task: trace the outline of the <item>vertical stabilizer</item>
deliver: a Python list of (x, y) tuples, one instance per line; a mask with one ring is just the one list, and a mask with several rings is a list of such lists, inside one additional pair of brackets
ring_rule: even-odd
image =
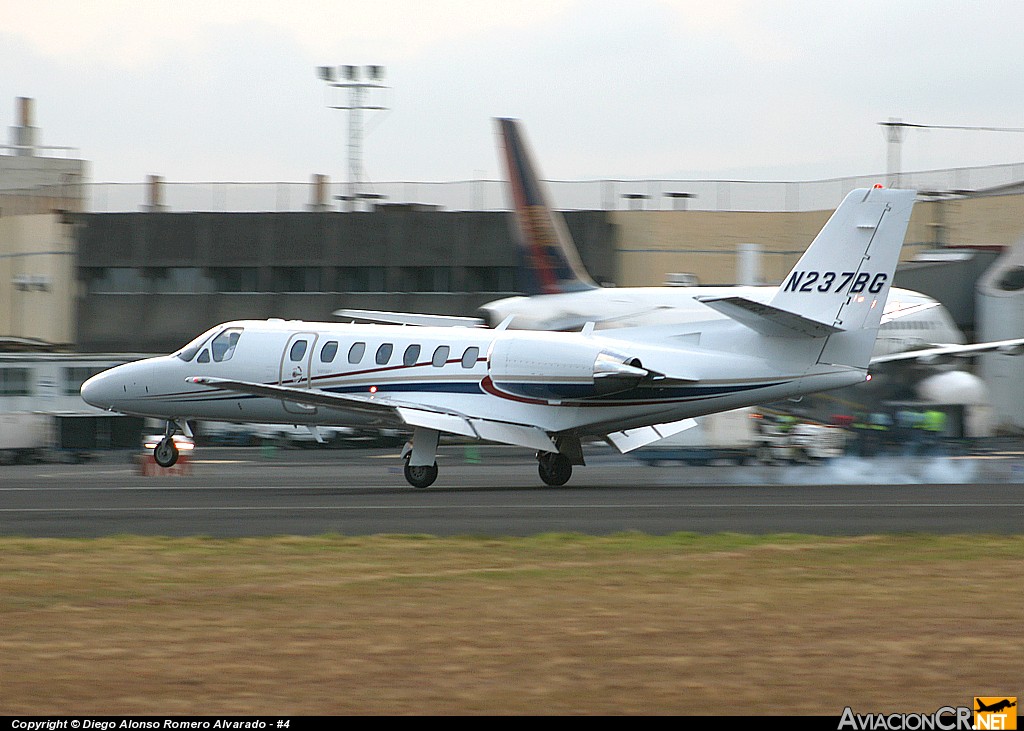
[(814, 321), (829, 325), (841, 332), (830, 334), (818, 362), (867, 368), (905, 236), (916, 195), (916, 191), (874, 188), (853, 190), (843, 201), (781, 285), (771, 302), (772, 306)]
[(561, 215), (553, 210), (535, 168), (517, 119), (497, 119), (503, 143), (505, 163), (516, 224), (522, 286), (526, 294), (552, 294), (595, 289), (596, 285), (586, 271)]
[(878, 327), (898, 260), (916, 195), (916, 191), (876, 188), (855, 190), (847, 195), (780, 286), (771, 303), (775, 307), (845, 330)]

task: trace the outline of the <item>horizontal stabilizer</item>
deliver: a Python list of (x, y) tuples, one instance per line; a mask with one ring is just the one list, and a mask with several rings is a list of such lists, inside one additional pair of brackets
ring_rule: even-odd
[(452, 327), (482, 327), (486, 324), (481, 318), (382, 311), (351, 309), (339, 309), (332, 314), (342, 319), (360, 322), (417, 326)]
[(808, 337), (824, 337), (843, 330), (833, 325), (824, 323), (760, 302), (737, 296), (724, 297), (698, 296), (697, 300), (763, 335), (789, 337), (799, 336)]
[(606, 439), (622, 453), (624, 454), (657, 441), (664, 439), (691, 428), (697, 425), (697, 421), (691, 418), (683, 420), (616, 432), (606, 435)]

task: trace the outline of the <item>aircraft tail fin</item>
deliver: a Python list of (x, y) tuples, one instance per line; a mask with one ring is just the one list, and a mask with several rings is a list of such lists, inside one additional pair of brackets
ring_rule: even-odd
[(503, 143), (504, 157), (517, 232), (517, 241), (520, 257), (521, 287), (526, 295), (552, 294), (593, 289), (598, 287), (586, 271), (561, 215), (552, 209), (545, 190), (537, 174), (529, 149), (517, 120), (504, 118), (497, 120)]
[(769, 305), (823, 326), (820, 335), (828, 335), (819, 362), (866, 368), (869, 362), (909, 222), (916, 191), (878, 188), (858, 189), (849, 193), (784, 280)]

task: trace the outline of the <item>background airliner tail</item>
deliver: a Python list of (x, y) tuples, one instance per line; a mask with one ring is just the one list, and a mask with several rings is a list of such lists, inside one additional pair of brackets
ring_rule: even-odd
[(517, 240), (520, 257), (521, 288), (525, 294), (553, 294), (595, 289), (596, 285), (585, 269), (561, 215), (552, 209), (545, 190), (538, 176), (518, 120), (502, 118), (497, 120), (502, 141), (510, 195), (516, 223)]

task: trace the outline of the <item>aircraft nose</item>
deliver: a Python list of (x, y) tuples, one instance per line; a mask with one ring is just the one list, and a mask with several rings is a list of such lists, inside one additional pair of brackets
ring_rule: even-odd
[(80, 390), (81, 396), (85, 402), (97, 408), (108, 409), (113, 405), (114, 397), (113, 380), (111, 376), (113, 369), (95, 375), (84, 382)]

